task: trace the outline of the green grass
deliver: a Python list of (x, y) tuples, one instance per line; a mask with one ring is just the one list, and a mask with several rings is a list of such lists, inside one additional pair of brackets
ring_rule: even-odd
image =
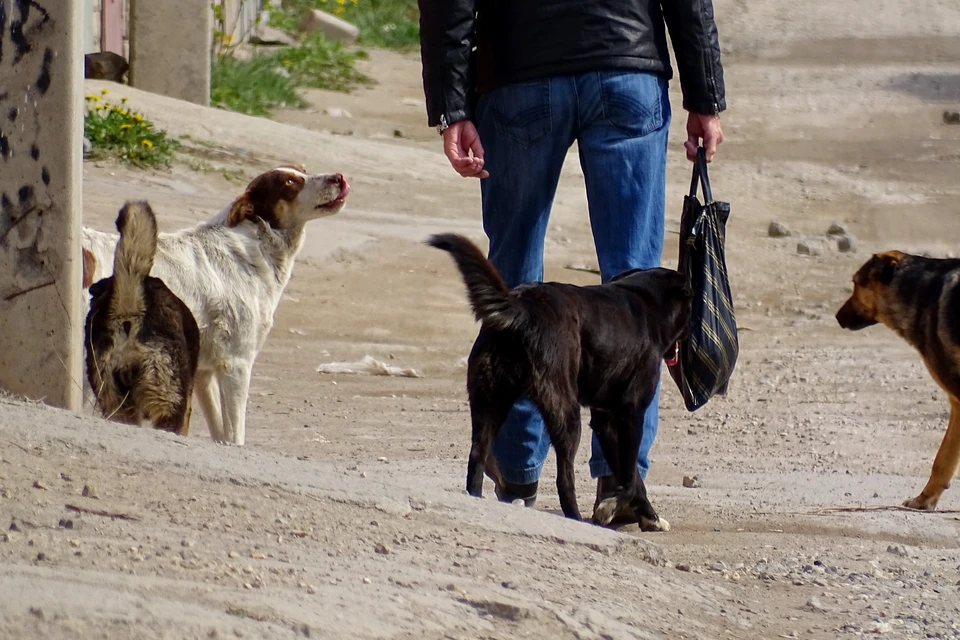
[(328, 41), (321, 34), (311, 34), (298, 45), (270, 53), (258, 53), (246, 61), (224, 55), (213, 62), (211, 72), (211, 103), (221, 108), (257, 116), (269, 116), (274, 109), (283, 107), (304, 108), (307, 104), (296, 90), (301, 87), (308, 87), (348, 92), (360, 85), (372, 82), (370, 78), (355, 69), (355, 61), (366, 56), (363, 52), (350, 52), (339, 43)]
[(288, 106), (298, 108), (306, 107), (306, 103), (297, 92), (295, 82), (283, 73), (273, 56), (259, 55), (247, 60), (241, 60), (228, 56), (213, 62), (211, 70), (211, 102), (214, 106), (254, 116), (269, 116), (272, 109)]
[(419, 45), (419, 12), (416, 0), (334, 0), (286, 0), (283, 10), (271, 10), (270, 25), (291, 32), (295, 31), (305, 11), (309, 9), (316, 8), (333, 14), (357, 26), (360, 32), (357, 44), (365, 46), (405, 51), (416, 49)]
[(291, 79), (297, 86), (301, 86), (347, 92), (360, 85), (372, 82), (370, 78), (355, 69), (355, 60), (367, 57), (364, 52), (351, 52), (345, 49), (341, 43), (329, 41), (320, 34), (311, 34), (304, 39), (299, 46), (281, 50), (272, 55), (277, 63), (290, 74)]
[(148, 167), (169, 166), (179, 145), (177, 141), (169, 138), (165, 131), (156, 129), (152, 123), (141, 115), (125, 107), (127, 98), (122, 98), (119, 104), (109, 102), (108, 92), (105, 88), (100, 95), (86, 95), (87, 108), (84, 120), (84, 135), (92, 144), (92, 158), (97, 159), (112, 157), (141, 168)]

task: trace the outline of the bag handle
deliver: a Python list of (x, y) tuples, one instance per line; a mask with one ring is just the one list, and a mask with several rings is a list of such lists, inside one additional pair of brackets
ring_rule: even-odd
[(697, 194), (698, 181), (700, 182), (705, 200), (704, 205), (713, 201), (712, 192), (707, 171), (707, 164), (704, 147), (698, 145), (697, 156), (694, 166), (690, 191), (690, 197), (695, 198)]

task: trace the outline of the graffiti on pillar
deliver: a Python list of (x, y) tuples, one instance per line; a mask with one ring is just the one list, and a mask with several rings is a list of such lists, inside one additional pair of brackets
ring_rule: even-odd
[(0, 173), (4, 178), (0, 185), (0, 266), (14, 275), (12, 289), (0, 291), (0, 301), (10, 301), (34, 290), (54, 284), (53, 274), (59, 272), (61, 264), (44, 233), (45, 227), (56, 223), (58, 209), (47, 193), (51, 180), (51, 172), (45, 163), (44, 150), (40, 141), (42, 128), (49, 125), (49, 118), (40, 117), (44, 99), (56, 79), (53, 75), (56, 39), (53, 35), (55, 25), (42, 0), (0, 0)]

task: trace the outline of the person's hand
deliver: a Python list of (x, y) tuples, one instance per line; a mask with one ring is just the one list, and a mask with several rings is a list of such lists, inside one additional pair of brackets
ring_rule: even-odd
[(479, 135), (473, 123), (467, 120), (454, 123), (443, 131), (443, 144), (444, 152), (453, 168), (463, 177), (487, 178), (489, 174), (484, 168), (484, 154)]
[(718, 146), (724, 139), (719, 116), (717, 115), (689, 113), (686, 127), (688, 136), (685, 146), (687, 160), (696, 161), (697, 151), (700, 142), (702, 138), (707, 162), (711, 162), (716, 152)]

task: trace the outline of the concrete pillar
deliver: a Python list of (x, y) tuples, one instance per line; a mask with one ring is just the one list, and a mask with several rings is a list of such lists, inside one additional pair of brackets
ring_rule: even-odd
[(209, 0), (130, 0), (130, 84), (136, 88), (208, 106), (210, 92), (210, 64), (212, 29), (212, 13)]
[(82, 163), (82, 94), (83, 0), (0, 0), (0, 389), (78, 411), (81, 403), (81, 256), (80, 239)]

